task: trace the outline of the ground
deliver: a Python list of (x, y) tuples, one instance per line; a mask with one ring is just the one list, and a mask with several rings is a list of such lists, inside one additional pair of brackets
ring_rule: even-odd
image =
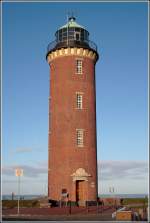
[(61, 221), (73, 221), (71, 220), (78, 221), (105, 221), (112, 220), (112, 214), (115, 210), (115, 209), (111, 207), (107, 207), (99, 208), (97, 211), (97, 207), (89, 207), (89, 209), (88, 209), (84, 207), (72, 207), (71, 212), (70, 214), (70, 210), (69, 207), (64, 207), (62, 208), (57, 207), (53, 208), (22, 208), (20, 209), (20, 213), (21, 214), (17, 215), (17, 208), (12, 208), (3, 210), (3, 220), (38, 220), (47, 221)]

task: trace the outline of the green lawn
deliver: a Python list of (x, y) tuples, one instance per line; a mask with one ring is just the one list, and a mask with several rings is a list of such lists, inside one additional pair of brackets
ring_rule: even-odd
[(134, 204), (138, 204), (147, 205), (148, 203), (148, 198), (124, 198), (122, 203), (123, 205)]
[[(19, 204), (21, 208), (22, 207), (40, 207), (40, 204), (38, 200), (20, 200)], [(17, 207), (18, 203), (18, 201), (16, 200), (3, 200), (2, 203), (2, 207), (13, 208), (13, 207)]]

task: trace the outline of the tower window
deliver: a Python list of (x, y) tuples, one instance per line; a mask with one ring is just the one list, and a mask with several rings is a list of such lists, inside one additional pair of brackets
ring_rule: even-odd
[(82, 74), (82, 60), (76, 60), (76, 73), (78, 74)]
[(75, 32), (75, 39), (76, 41), (80, 41), (80, 32)]
[(83, 97), (81, 93), (77, 93), (76, 96), (76, 101), (77, 109), (82, 109), (82, 97)]
[(76, 131), (77, 137), (77, 146), (79, 147), (83, 147), (83, 129), (77, 129), (77, 133)]

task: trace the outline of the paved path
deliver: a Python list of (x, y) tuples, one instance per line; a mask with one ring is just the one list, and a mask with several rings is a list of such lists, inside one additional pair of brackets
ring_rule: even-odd
[(49, 221), (47, 220), (53, 221), (62, 220), (60, 221), (72, 220), (77, 221), (75, 220), (94, 221), (105, 221), (112, 220), (111, 214), (114, 212), (114, 208), (109, 207), (99, 208), (99, 212), (97, 211), (97, 207), (89, 207), (88, 211), (85, 207), (72, 207), (71, 211), (71, 215), (69, 211), (69, 207), (60, 208), (56, 207), (57, 208), (21, 208), (20, 210), (20, 214), (21, 215), (17, 216), (17, 208), (3, 210), (3, 220), (42, 220)]

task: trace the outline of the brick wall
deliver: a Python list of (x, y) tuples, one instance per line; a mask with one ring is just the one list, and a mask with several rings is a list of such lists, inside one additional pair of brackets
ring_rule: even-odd
[[(78, 168), (84, 168), (86, 172), (91, 175), (85, 185), (84, 197), (88, 200), (96, 200), (97, 196), (97, 171), (96, 148), (96, 124), (95, 101), (95, 67), (93, 59), (83, 57), (83, 74), (76, 74), (76, 58), (80, 59), (82, 57), (71, 56), (66, 56), (64, 57), (60, 57), (53, 60), (50, 65), (50, 93), (49, 116), (49, 172), (48, 176), (49, 198), (59, 200), (61, 196), (61, 192), (62, 188), (66, 188), (69, 194), (69, 198), (74, 202), (76, 199), (76, 185), (71, 176)], [(76, 129), (84, 129), (84, 148), (77, 147), (76, 142)], [(76, 109), (76, 92), (83, 92), (83, 110)]]

